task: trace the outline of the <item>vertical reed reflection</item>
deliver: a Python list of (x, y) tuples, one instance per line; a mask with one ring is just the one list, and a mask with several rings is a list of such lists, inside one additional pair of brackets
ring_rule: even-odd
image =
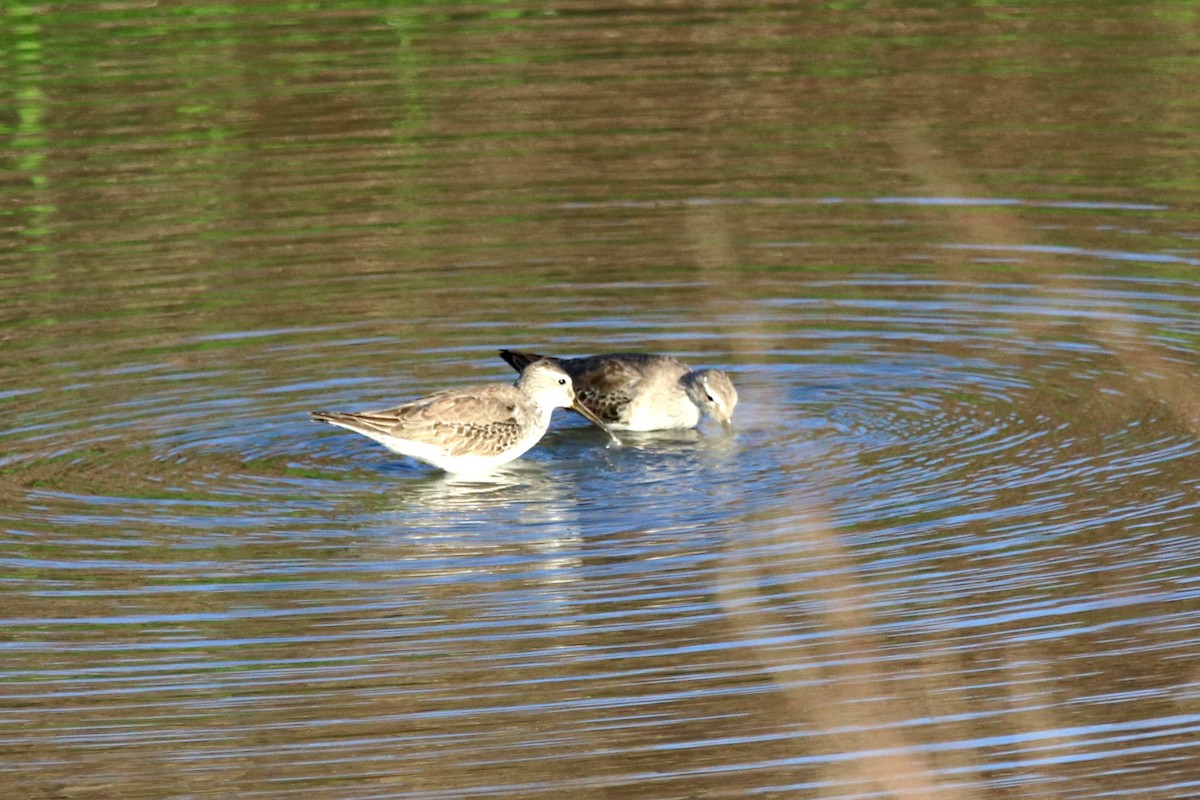
[[(16, 5), (0, 22), (10, 61), (7, 131), (11, 213), (0, 227), (5, 431), (0, 436), (6, 606), (2, 777), (28, 797), (521, 797), (975, 797), (1132, 795), (1157, 781), (1195, 788), (1196, 487), (1200, 394), (1185, 347), (1195, 322), (1188, 274), (1165, 301), (1134, 285), (1181, 343), (1171, 351), (1147, 314), (1079, 273), (1078, 261), (1024, 251), (999, 273), (943, 246), (1045, 244), (1071, 215), (1019, 206), (1026, 199), (1115, 195), (1162, 203), (1139, 169), (1152, 161), (1184, 199), (1195, 200), (1194, 19), (1185, 4), (828, 4), (567, 6), (218, 3), (203, 14), (180, 2)], [(747, 388), (736, 433), (720, 445), (654, 439), (599, 458), (589, 433), (544, 442), (553, 455), (500, 486), (461, 486), (312, 428), (303, 414), (317, 400), (384, 404), (460, 381), (509, 379), (493, 348), (517, 343), (669, 350), (734, 369)], [(871, 199), (904, 194), (938, 203), (893, 213)], [(812, 386), (848, 363), (855, 377), (810, 400)], [(831, 459), (809, 459), (802, 445), (819, 436)], [(1146, 242), (1163, 253), (1185, 239), (1174, 232)], [(968, 457), (938, 435), (971, 433)], [(1095, 213), (1089, 225), (1124, 224), (1127, 215)], [(1185, 205), (1161, 225), (1191, 226)], [(1045, 176), (1069, 159), (1070, 181)], [(1081, 132), (1078, 109), (1103, 124)]]
[[(833, 786), (861, 786), (861, 794), (903, 798), (941, 797), (962, 800), (979, 796), (973, 790), (938, 778), (938, 760), (928, 754), (925, 743), (906, 734), (906, 723), (924, 716), (933, 695), (953, 696), (956, 670), (930, 670), (921, 696), (907, 695), (888, 679), (896, 664), (884, 643), (873, 632), (869, 598), (855, 580), (856, 564), (841, 544), (823, 509), (812, 506), (756, 513), (740, 519), (737, 528), (770, 553), (804, 553), (822, 566), (819, 571), (799, 576), (777, 557), (757, 558), (736, 543), (726, 549), (717, 578), (718, 597), (735, 636), (742, 641), (776, 683), (778, 718), (770, 723), (785, 726), (802, 723), (813, 730), (814, 740), (805, 746), (838, 755), (820, 763), (818, 780)], [(818, 597), (806, 619), (806, 629), (816, 628), (816, 635), (802, 637), (803, 646), (780, 645), (797, 629), (797, 620), (772, 608), (772, 598), (760, 595), (755, 587), (769, 584), (777, 597)]]
[[(1110, 352), (1124, 368), (1124, 377), (1135, 392), (1170, 409), (1196, 435), (1200, 435), (1200, 376), (1163, 350), (1144, 327), (1131, 321), (1138, 316), (1128, 304), (1108, 294), (1104, 305), (1083, 316), (1082, 324), (1091, 341)], [(938, 153), (931, 127), (921, 119), (902, 119), (893, 126), (895, 150), (900, 167), (923, 185), (922, 194), (933, 197), (985, 197), (988, 191), (972, 181), (962, 167)], [(1021, 218), (1020, 212), (1004, 206), (971, 206), (951, 204), (937, 208), (942, 222), (957, 242), (985, 246), (1020, 246), (1043, 243), (1033, 227)], [(1050, 304), (1063, 297), (1079, 299), (1097, 295), (1101, 287), (1076, 272), (1053, 253), (1022, 249), (1020, 262), (1013, 266), (1023, 282)], [(939, 273), (949, 283), (973, 280), (976, 273), (963, 267), (960, 252), (954, 251), (954, 256), (943, 254), (938, 263)], [(1026, 317), (1012, 320), (1015, 327), (1031, 341), (1048, 334), (1051, 317)], [(998, 354), (1002, 359), (1013, 354)]]
[[(726, 549), (718, 581), (719, 599), (732, 631), (777, 685), (779, 723), (801, 721), (827, 742), (828, 752), (849, 756), (824, 762), (822, 779), (894, 797), (978, 797), (983, 790), (961, 778), (985, 770), (1035, 769), (1053, 781), (1095, 781), (1085, 764), (1100, 757), (1117, 760), (1102, 735), (1081, 733), (1071, 707), (1091, 696), (1117, 695), (1122, 685), (1187, 685), (1192, 680), (1167, 658), (1147, 658), (1136, 666), (1101, 634), (1083, 644), (1070, 642), (1092, 628), (1171, 616), (1178, 598), (1159, 598), (1145, 587), (1160, 587), (1166, 542), (1150, 544), (1160, 555), (1152, 572), (1110, 561), (1097, 543), (1129, 535), (1120, 525), (1098, 523), (1086, 534), (1057, 540), (1055, 519), (1045, 519), (1039, 557), (1026, 553), (1025, 580), (1030, 589), (1087, 609), (1070, 614), (1079, 633), (1043, 637), (1037, 621), (996, 623), (1002, 641), (988, 642), (987, 634), (925, 622), (897, 640), (897, 613), (862, 577), (870, 557), (845, 545), (844, 509), (808, 503), (740, 516), (730, 525), (770, 553), (803, 553), (824, 568), (801, 573), (784, 558), (756, 555), (740, 537)], [(1054, 375), (1055, 384), (1037, 383), (1020, 398), (1028, 418), (1086, 420), (1082, 436), (1070, 434), (1049, 448), (1052, 461), (1038, 466), (1048, 476), (1069, 473), (1080, 457), (1105, 460), (1105, 437), (1136, 422), (1170, 432), (1176, 426), (1200, 435), (1200, 381), (1184, 361), (1158, 343), (1135, 309), (1051, 254), (1023, 251), (1021, 263), (1008, 266), (1007, 281), (1027, 286), (1042, 308), (1070, 299), (1074, 315), (1015, 316), (1007, 322), (1028, 342), (1063, 335), (1065, 319), (1073, 336), (1105, 350), (1118, 369), (1104, 371), (1106, 395), (1089, 376)], [(922, 213), (955, 244), (1020, 247), (1040, 243), (1037, 231), (1010, 207), (948, 203)], [(922, 185), (919, 195), (940, 198), (988, 196), (938, 151), (927, 124), (906, 119), (893, 127), (893, 144), (901, 167)], [(980, 280), (980, 270), (963, 265), (961, 249), (938, 254), (937, 273), (949, 304), (958, 301), (963, 285)], [(1117, 495), (1088, 495), (1064, 479), (1047, 478), (1046, 486), (1061, 489), (1062, 519), (1088, 519), (1099, 504), (1117, 503)], [(996, 489), (964, 533), (982, 543), (993, 535), (985, 508), (996, 512), (1027, 499), (1031, 488), (1024, 483)], [(1006, 589), (997, 583), (990, 592), (961, 588), (943, 599), (947, 615), (992, 606)], [(1023, 375), (1036, 376), (1043, 370), (1040, 353), (998, 347), (996, 363), (1015, 360)], [(1130, 651), (1170, 651), (1154, 625), (1137, 624)], [(1011, 468), (1008, 454), (974, 459), (963, 468), (993, 474)], [(1125, 497), (1154, 492), (1158, 479), (1120, 475)], [(1138, 729), (1149, 709), (1124, 708), (1104, 718)], [(749, 324), (762, 353), (772, 350), (768, 328)], [(973, 354), (950, 339), (939, 346), (968, 360)], [(1188, 710), (1167, 699), (1158, 710), (1166, 718)], [(923, 567), (938, 582), (940, 558)], [(1163, 726), (1165, 740), (1180, 742), (1180, 733)], [(817, 597), (798, 615), (794, 600)], [(697, 250), (709, 247), (707, 234), (695, 236)], [(985, 572), (983, 557), (963, 571)], [(831, 477), (816, 470), (810, 479), (818, 485)], [(1000, 759), (988, 741), (1004, 741)], [(1157, 419), (1157, 407), (1168, 409), (1171, 420)], [(988, 689), (979, 672), (995, 676)], [(1088, 308), (1087, 297), (1104, 297)]]

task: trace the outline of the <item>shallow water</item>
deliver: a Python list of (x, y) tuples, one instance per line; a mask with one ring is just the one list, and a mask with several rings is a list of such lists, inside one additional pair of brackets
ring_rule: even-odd
[[(0, 213), (0, 516), (2, 573), (0, 775), (22, 797), (466, 798), (471, 797), (1190, 797), (1197, 793), (1200, 420), (1197, 27), (1187, 4), (709, 6), (584, 7), (342, 4), (16, 6), (0, 15), (8, 112), (0, 125), (6, 203)], [(540, 446), (487, 481), (454, 479), (306, 418), (312, 408), (374, 408), (454, 384), (512, 380), (497, 347), (579, 354), (608, 350), (663, 352), (730, 372), (741, 396), (734, 428), (606, 438), (564, 411)]]

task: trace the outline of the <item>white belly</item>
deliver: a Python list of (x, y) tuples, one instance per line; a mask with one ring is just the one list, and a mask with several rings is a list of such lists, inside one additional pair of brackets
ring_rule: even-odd
[(639, 398), (630, 404), (622, 421), (612, 424), (613, 429), (636, 431), (645, 431), (694, 428), (700, 422), (701, 412), (684, 393), (673, 394), (665, 403), (658, 397), (659, 402), (649, 402), (649, 397)]

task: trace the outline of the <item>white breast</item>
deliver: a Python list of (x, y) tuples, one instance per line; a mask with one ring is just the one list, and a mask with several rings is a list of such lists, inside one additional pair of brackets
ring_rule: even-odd
[(700, 422), (701, 412), (683, 391), (671, 393), (665, 401), (662, 397), (654, 398), (647, 396), (640, 397), (629, 405), (625, 419), (612, 427), (625, 430), (640, 431), (648, 431), (666, 429), (685, 429), (695, 427)]

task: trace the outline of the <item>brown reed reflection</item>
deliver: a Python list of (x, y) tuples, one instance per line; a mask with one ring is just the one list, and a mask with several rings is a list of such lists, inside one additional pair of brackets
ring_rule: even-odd
[[(1038, 245), (1112, 240), (1109, 224), (1145, 225), (1147, 252), (1195, 247), (1195, 12), (1185, 3), (666, 4), (208, 4), (164, 2), (24, 5), (0, 17), (8, 116), (0, 127), (7, 204), (0, 216), (0, 406), (0, 492), (4, 601), (0, 780), (23, 798), (238, 797), (304, 799), (877, 797), (1176, 796), (1196, 784), (1196, 486), (1200, 399), (1192, 354), (1194, 268), (1178, 269), (1149, 314), (1101, 288), (1072, 257), (1023, 250), (1002, 263), (973, 264), (971, 246)], [(462, 381), (505, 379), (495, 347), (554, 343), (582, 354), (599, 345), (679, 352), (746, 377), (745, 423), (726, 440), (637, 439), (610, 460), (551, 462), (494, 485), (462, 485), (319, 449), (302, 414), (316, 400), (386, 401)], [(834, 419), (855, 397), (806, 394), (827, 377), (939, 361), (1018, 375), (990, 405), (969, 382), (936, 388), (881, 377), (864, 408), (884, 416), (915, 395), (913, 419)], [(914, 441), (885, 427), (926, 418), (982, 420), (999, 431), (968, 458), (934, 434)], [(1048, 213), (1043, 198), (1131, 199), (1170, 211)], [(879, 487), (930, 464), (950, 465), (919, 485), (940, 507)], [(982, 202), (883, 206), (887, 197)], [(1128, 277), (1162, 277), (1134, 263)]]
[[(1200, 376), (1153, 341), (1152, 332), (1130, 321), (1138, 317), (1133, 308), (1110, 296), (1105, 298), (1105, 306), (1083, 315), (1078, 323), (1092, 342), (1110, 352), (1123, 367), (1125, 380), (1135, 392), (1170, 409), (1195, 435), (1200, 435)], [(931, 128), (917, 117), (897, 122), (893, 127), (895, 149), (900, 166), (922, 184), (922, 194), (932, 197), (986, 197), (988, 190), (973, 183), (960, 165), (938, 153)], [(986, 246), (1039, 244), (1042, 237), (1013, 209), (1000, 206), (968, 206), (950, 204), (937, 210), (943, 224), (959, 242)], [(1036, 293), (1051, 304), (1063, 296), (1079, 300), (1098, 293), (1101, 287), (1076, 273), (1053, 253), (1021, 250), (1019, 262), (1010, 268)], [(976, 273), (965, 265), (960, 250), (940, 255), (937, 272), (948, 282), (973, 281)], [(1025, 317), (1011, 320), (1018, 330), (1031, 341), (1047, 334), (1045, 318)]]
[[(728, 625), (775, 683), (779, 702), (770, 724), (803, 723), (829, 739), (828, 750), (850, 756), (813, 768), (834, 785), (855, 785), (887, 797), (979, 797), (984, 795), (954, 776), (985, 769), (989, 755), (970, 746), (938, 748), (911, 723), (918, 718), (966, 719), (980, 710), (977, 690), (964, 685), (963, 645), (945, 631), (927, 630), (921, 652), (903, 656), (896, 643), (871, 632), (879, 618), (869, 612), (872, 594), (856, 577), (865, 561), (841, 543), (837, 508), (807, 502), (739, 519), (736, 526), (769, 552), (804, 553), (823, 567), (815, 573), (796, 574), (794, 565), (748, 554), (740, 543), (727, 549), (717, 585)], [(1135, 419), (1171, 428), (1154, 410), (1159, 406), (1194, 435), (1200, 433), (1200, 379), (1184, 362), (1154, 341), (1153, 332), (1132, 322), (1137, 311), (1106, 296), (1105, 305), (1077, 315), (1073, 333), (1104, 349), (1120, 366), (1120, 383), (1113, 385), (1110, 371), (1103, 387), (1116, 390), (1116, 399), (1099, 391), (1101, 385), (1083, 378), (1071, 385), (1037, 386), (1022, 397), (1031, 413), (1085, 420), (1100, 431), (1116, 431)], [(1065, 780), (1088, 780), (1069, 765), (1072, 756), (1086, 756), (1096, 746), (1070, 734), (1072, 719), (1058, 703), (1069, 677), (1059, 672), (1060, 657), (1053, 649), (1033, 643), (997, 646), (994, 653), (1006, 695), (989, 698), (989, 707), (1006, 709), (1004, 725), (981, 725), (1014, 740), (1013, 751), (1036, 761), (1049, 751), (1061, 755), (1061, 765), (1040, 767)], [(902, 169), (920, 184), (918, 195), (937, 198), (986, 197), (989, 191), (974, 184), (934, 146), (931, 129), (916, 117), (894, 124), (892, 143)], [(1038, 235), (1018, 210), (997, 206), (953, 203), (914, 213), (944, 227), (953, 242), (985, 245), (1038, 243)], [(1085, 298), (1100, 290), (1053, 255), (1022, 252), (1020, 264), (1006, 267), (1006, 280), (1018, 280), (1050, 307), (1060, 297)], [(1135, 601), (1130, 591), (1145, 579), (1135, 570), (1106, 565), (1114, 584), (1097, 586), (1094, 591), (1116, 606)], [(977, 281), (979, 270), (964, 263), (961, 249), (937, 253), (937, 275), (948, 288)], [(1110, 680), (1157, 682), (1156, 670), (1170, 670), (1180, 686), (1190, 677), (1165, 664), (1136, 666), (1114, 654)], [(1063, 333), (1047, 316), (1011, 319), (1019, 334), (1031, 341)], [(1063, 445), (1059, 458), (1064, 466), (1086, 453), (1094, 457), (1103, 450), (1102, 438), (1083, 445)], [(774, 609), (773, 597), (817, 597), (803, 616)], [(938, 742), (959, 734), (964, 742), (978, 732), (955, 721), (941, 724)], [(695, 239), (707, 260), (723, 258), (708, 231)], [(1021, 502), (1020, 490), (1001, 490), (994, 498), (995, 509)], [(748, 333), (757, 347), (770, 350), (766, 324)], [(818, 486), (832, 477), (816, 468), (807, 479)], [(972, 603), (972, 594), (946, 598), (946, 603)], [(1020, 366), (1035, 375), (1039, 365), (1030, 357)], [(1030, 702), (1028, 692), (1045, 693), (1047, 702)], [(790, 631), (803, 644), (779, 643)], [(704, 229), (720, 228), (720, 222), (709, 218)], [(1147, 630), (1142, 637), (1155, 642), (1158, 635)], [(1000, 350), (996, 358), (1020, 357)], [(979, 523), (979, 535), (987, 536), (986, 523)], [(971, 465), (986, 474), (983, 463)]]
[[(964, 800), (982, 795), (937, 777), (942, 758), (929, 755), (928, 743), (908, 736), (903, 723), (925, 715), (932, 697), (955, 692), (956, 670), (929, 671), (916, 697), (891, 682), (893, 663), (884, 642), (871, 633), (868, 596), (854, 580), (856, 562), (838, 542), (837, 535), (820, 507), (807, 506), (757, 514), (740, 520), (740, 528), (760, 546), (772, 552), (802, 552), (822, 566), (817, 574), (800, 576), (774, 558), (754, 558), (738, 547), (727, 548), (715, 585), (731, 629), (777, 685), (772, 725), (794, 725), (801, 722), (815, 732), (812, 749), (845, 757), (829, 759), (813, 769), (820, 783), (859, 787), (863, 793), (902, 798), (946, 797)], [(772, 594), (815, 597), (818, 608), (802, 621), (773, 610), (770, 596), (760, 596), (753, 588), (761, 583), (772, 587)], [(802, 629), (819, 632), (801, 647), (772, 645), (776, 637)]]

